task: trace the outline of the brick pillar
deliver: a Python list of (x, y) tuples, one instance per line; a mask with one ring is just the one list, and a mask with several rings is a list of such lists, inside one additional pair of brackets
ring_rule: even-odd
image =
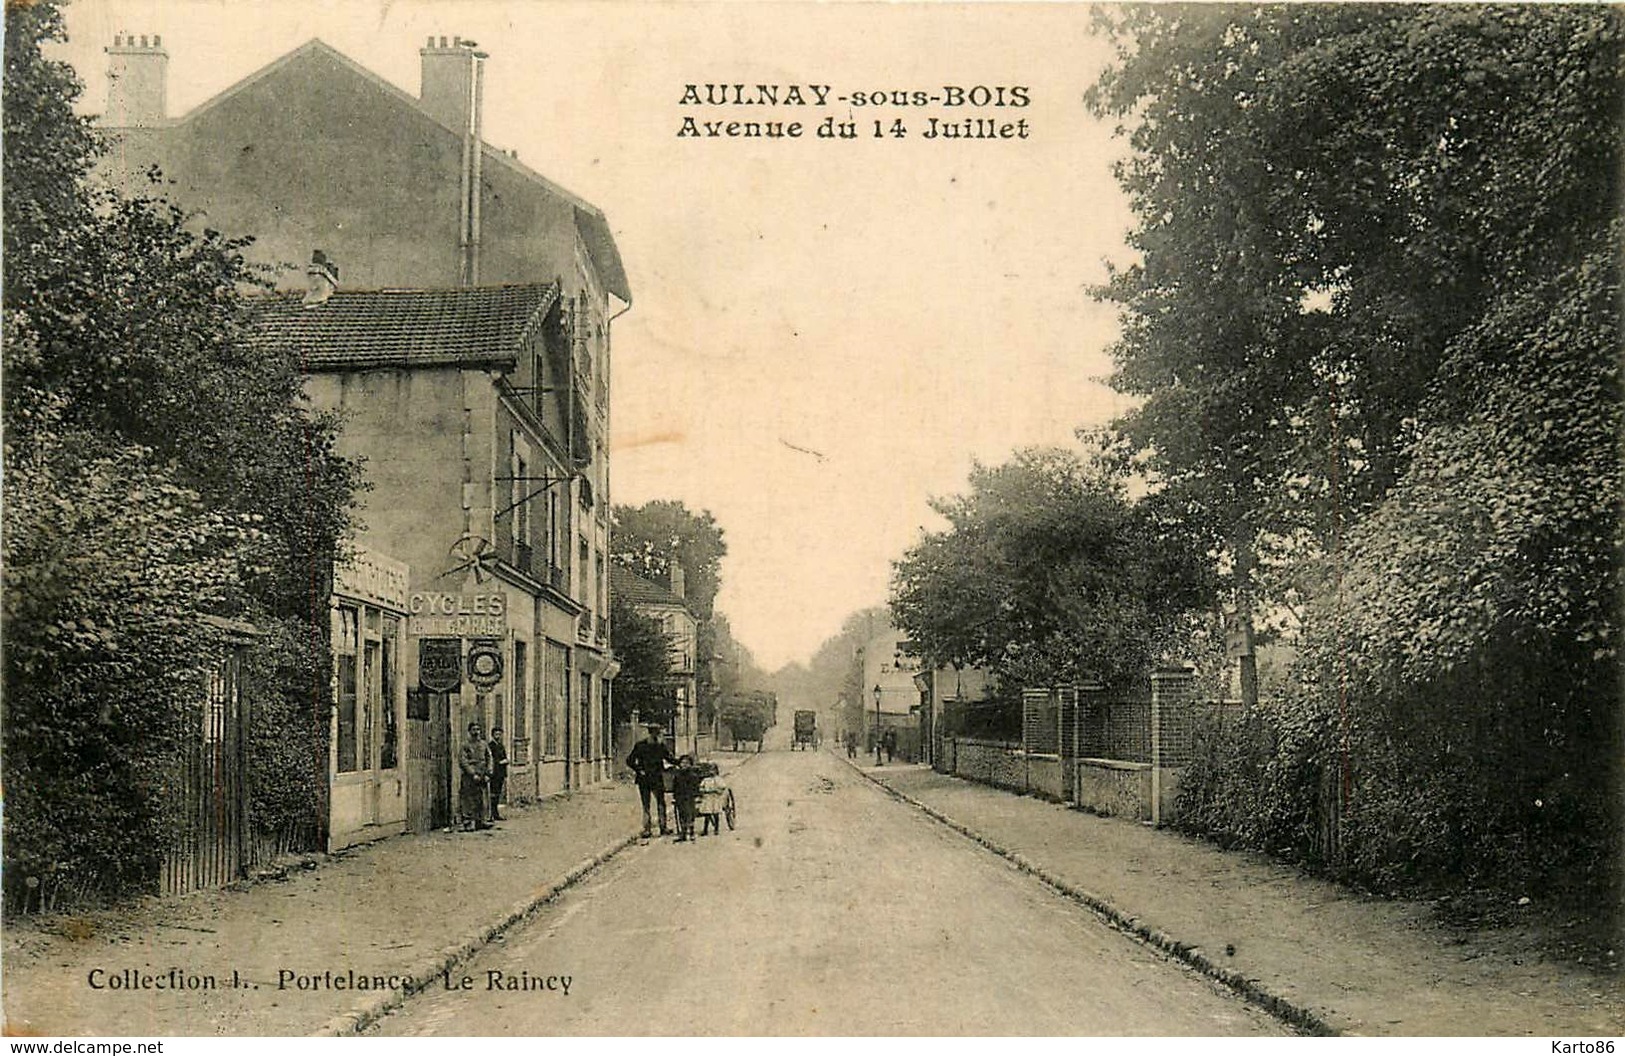
[(1063, 782), (1066, 800), (1074, 804), (1080, 801), (1078, 770), (1077, 760), (1086, 755), (1084, 744), (1085, 717), (1099, 707), (1105, 691), (1102, 684), (1087, 681), (1072, 688), (1070, 702), (1060, 710), (1063, 727)]
[(1172, 818), (1171, 806), (1178, 789), (1179, 776), (1191, 759), (1194, 717), (1193, 696), (1194, 671), (1191, 667), (1182, 665), (1161, 668), (1151, 674), (1151, 821), (1159, 826)]

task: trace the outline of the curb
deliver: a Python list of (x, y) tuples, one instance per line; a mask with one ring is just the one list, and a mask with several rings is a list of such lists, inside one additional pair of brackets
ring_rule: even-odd
[(331, 1018), (308, 1037), (338, 1037), (358, 1034), (427, 988), (435, 978), (468, 960), (481, 949), (589, 875), (620, 852), (638, 841), (636, 834), (618, 840), (580, 862), (560, 879), (519, 900), (494, 923), (481, 928), (466, 939), (448, 946), (404, 974), (411, 986), (375, 992), (375, 996)]
[(1168, 954), (1180, 962), (1213, 979), (1283, 1022), (1317, 1036), (1340, 1036), (1340, 1032), (1316, 1013), (1293, 1003), (1232, 969), (1216, 964), (1195, 946), (1181, 941), (1123, 911), (1104, 898), (1074, 885), (1017, 852), (1012, 851), (958, 821), (866, 772), (848, 760), (842, 759), (858, 774), (895, 799), (907, 804), (1008, 861), (1062, 895), (1087, 907), (1111, 926)]

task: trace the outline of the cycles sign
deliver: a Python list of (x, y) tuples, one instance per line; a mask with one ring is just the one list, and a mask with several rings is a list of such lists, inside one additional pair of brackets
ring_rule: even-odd
[(505, 595), (500, 592), (473, 594), (457, 594), (421, 591), (410, 594), (407, 599), (407, 609), (410, 620), (410, 633), (420, 637), (500, 638), (507, 632)]

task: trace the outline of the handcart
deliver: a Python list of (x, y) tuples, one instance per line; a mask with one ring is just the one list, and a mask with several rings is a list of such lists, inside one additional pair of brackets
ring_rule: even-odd
[[(735, 830), (737, 817), (734, 793), (721, 779), (718, 764), (708, 762), (697, 764), (703, 775), (696, 812), (698, 816), (710, 818), (714, 824), (719, 816), (725, 819), (729, 830)], [(715, 826), (720, 832), (720, 825)]]

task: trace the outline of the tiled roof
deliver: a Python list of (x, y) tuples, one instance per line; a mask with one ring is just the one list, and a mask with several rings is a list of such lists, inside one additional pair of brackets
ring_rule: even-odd
[(666, 586), (637, 574), (617, 564), (611, 564), (611, 591), (628, 599), (634, 604), (654, 604), (687, 608), (685, 600), (672, 593)]
[(305, 305), (300, 295), (272, 295), (250, 301), (256, 344), (296, 353), (306, 370), (317, 371), (367, 366), (514, 363), (527, 331), (556, 303), (559, 288), (550, 283), (441, 289), (336, 290), (323, 304)]

